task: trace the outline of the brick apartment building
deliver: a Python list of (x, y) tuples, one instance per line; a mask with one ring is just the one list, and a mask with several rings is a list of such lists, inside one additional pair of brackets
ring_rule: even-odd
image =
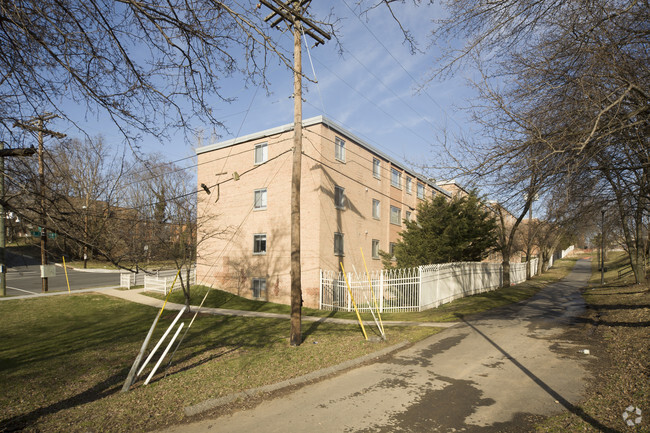
[[(415, 173), (325, 117), (321, 116), (303, 120), (303, 152), (301, 182), (301, 246), (302, 286), (304, 306), (318, 307), (320, 269), (337, 270), (341, 261), (347, 270), (365, 271), (360, 248), (362, 248), (369, 271), (382, 269), (379, 251), (390, 251), (403, 229), (403, 219), (414, 218), (418, 202), (435, 194), (452, 195), (433, 182)], [(201, 194), (198, 210), (198, 240), (207, 239), (200, 243), (197, 264), (197, 282), (251, 298), (257, 298), (285, 304), (290, 303), (290, 206), (293, 124), (290, 124), (198, 148), (198, 184), (207, 186), (211, 194)], [(222, 233), (212, 239), (209, 234)]]

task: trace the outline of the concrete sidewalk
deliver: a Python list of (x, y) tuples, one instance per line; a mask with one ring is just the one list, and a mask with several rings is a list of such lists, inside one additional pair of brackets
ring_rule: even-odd
[[(262, 429), (266, 432), (308, 431), (313, 433), (339, 431), (354, 432), (433, 431), (516, 432), (533, 430), (535, 417), (549, 415), (567, 410), (578, 414), (600, 432), (603, 426), (596, 420), (581, 412), (575, 404), (582, 398), (586, 385), (591, 379), (588, 366), (595, 358), (584, 354), (584, 349), (593, 349), (580, 342), (565, 340), (563, 332), (575, 324), (574, 320), (585, 308), (579, 291), (587, 284), (591, 271), (590, 261), (580, 260), (571, 274), (561, 281), (550, 285), (528, 301), (467, 318), (460, 325), (384, 357), (381, 361), (349, 370), (339, 375), (304, 386), (290, 393), (269, 399), (247, 410), (236, 411), (216, 419), (209, 419), (165, 429), (165, 433), (249, 432)], [(187, 416), (206, 408), (199, 405), (184, 408)], [(207, 400), (204, 405), (209, 406), (223, 402)]]
[[(141, 294), (145, 289), (122, 290), (114, 289), (103, 289), (101, 293), (129, 301), (158, 308), (163, 306), (164, 301)], [(290, 320), (290, 314), (284, 314), (254, 311), (248, 311), (206, 307), (202, 307), (200, 312), (206, 314), (247, 317), (255, 317), (277, 319)], [(432, 327), (446, 328), (458, 325), (458, 322), (422, 322), (400, 321), (382, 321), (385, 326), (409, 326)], [(322, 317), (306, 316), (302, 315), (302, 320), (306, 322), (331, 323), (350, 325), (359, 324), (356, 320)], [(185, 305), (181, 304), (167, 302), (165, 308), (169, 310), (179, 311)], [(193, 311), (196, 311), (197, 306), (193, 306)]]

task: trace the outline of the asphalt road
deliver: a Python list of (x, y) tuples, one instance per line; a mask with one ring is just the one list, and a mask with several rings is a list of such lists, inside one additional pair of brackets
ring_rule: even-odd
[(546, 288), (528, 301), (467, 319), (460, 325), (446, 330), (380, 361), (301, 388), (283, 396), (265, 401), (255, 407), (218, 418), (170, 428), (166, 433), (231, 432), (260, 431), (262, 425), (265, 432), (448, 432), (516, 432), (531, 431), (533, 416), (548, 415), (568, 410), (581, 416), (598, 430), (601, 426), (575, 406), (582, 396), (590, 376), (587, 366), (596, 358), (581, 351), (591, 348), (562, 339), (563, 331), (574, 325), (574, 320), (585, 308), (579, 289), (585, 286), (591, 272), (590, 261), (581, 259), (567, 278)]
[[(7, 268), (6, 283), (8, 296), (14, 296), (41, 293), (42, 289), (42, 280), (40, 274), (40, 260), (7, 252), (6, 256)], [(95, 271), (79, 271), (67, 269), (70, 290), (115, 286), (119, 286), (120, 280), (119, 273)], [(48, 278), (48, 292), (68, 291), (65, 273), (63, 267), (56, 266), (56, 276)]]

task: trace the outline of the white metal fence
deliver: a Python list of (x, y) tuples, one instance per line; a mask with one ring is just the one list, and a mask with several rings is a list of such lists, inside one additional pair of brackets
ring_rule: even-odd
[[(160, 270), (148, 274), (143, 272), (135, 273), (124, 273), (120, 274), (120, 286), (124, 288), (130, 288), (134, 286), (138, 286), (143, 285), (145, 291), (158, 291), (166, 294), (170, 289), (178, 270), (172, 269), (170, 270)], [(196, 268), (192, 267), (190, 273), (190, 284), (196, 284)], [(181, 271), (183, 278), (186, 278), (186, 268)], [(180, 287), (180, 281), (176, 281), (175, 289)]]
[[(502, 285), (502, 265), (494, 263), (463, 262), (422, 266), (416, 268), (378, 271), (368, 274), (347, 273), (346, 276), (351, 288), (351, 298), (343, 274), (339, 272), (320, 270), (320, 309), (337, 310), (352, 311), (354, 302), (360, 311), (368, 311), (371, 306), (383, 312), (418, 311), (436, 307), (459, 298), (496, 289)], [(518, 284), (526, 280), (526, 266), (530, 266), (532, 276), (537, 273), (537, 258), (527, 263), (510, 263), (510, 274), (511, 284)]]

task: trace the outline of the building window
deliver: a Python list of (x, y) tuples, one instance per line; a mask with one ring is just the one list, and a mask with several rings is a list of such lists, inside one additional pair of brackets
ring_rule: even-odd
[(344, 209), (345, 207), (345, 199), (344, 188), (337, 186), (335, 186), (335, 192), (334, 197), (335, 207), (339, 209)]
[(268, 158), (268, 147), (267, 143), (261, 143), (255, 145), (254, 156), (255, 161), (253, 162), (256, 164), (260, 164), (266, 162)]
[(268, 189), (264, 188), (263, 189), (259, 189), (254, 191), (254, 209), (258, 210), (265, 209), (266, 209), (267, 205), (267, 190)]
[(392, 261), (396, 260), (395, 253), (395, 243), (391, 243), (393, 242), (389, 243), (389, 253)]
[(343, 233), (337, 233), (334, 233), (334, 254), (338, 256), (344, 256), (344, 237)]
[(406, 179), (406, 191), (408, 194), (412, 194), (412, 178), (407, 176)]
[(380, 258), (379, 251), (380, 247), (379, 249), (380, 242), (379, 240), (373, 239), (372, 242), (372, 258), (374, 259), (378, 259)]
[(418, 183), (417, 186), (417, 198), (424, 200), (425, 196), (425, 189), (424, 184), (420, 183)]
[(380, 164), (381, 164), (380, 160), (376, 158), (373, 158), (373, 175), (375, 178), (380, 179), (381, 177), (381, 168)]
[(258, 299), (262, 299), (266, 297), (266, 278), (252, 278), (252, 290), (253, 298)]
[(380, 219), (380, 202), (379, 200), (373, 199), (372, 206), (372, 217), (375, 219)]
[(336, 136), (335, 143), (335, 158), (341, 162), (345, 162), (345, 141), (337, 137)]
[(394, 168), (392, 168), (391, 171), (391, 184), (392, 186), (397, 188), (401, 188), (401, 172)]
[(410, 222), (411, 220), (411, 215), (412, 215), (410, 211), (406, 211), (406, 216), (405, 220)]
[(266, 254), (267, 248), (267, 239), (266, 234), (254, 234), (253, 254), (259, 255), (263, 255)]
[(434, 189), (432, 189), (431, 194), (433, 200), (436, 196), (436, 190)]
[(393, 224), (397, 225), (401, 225), (401, 209), (397, 207), (391, 205), (390, 210), (390, 223)]

